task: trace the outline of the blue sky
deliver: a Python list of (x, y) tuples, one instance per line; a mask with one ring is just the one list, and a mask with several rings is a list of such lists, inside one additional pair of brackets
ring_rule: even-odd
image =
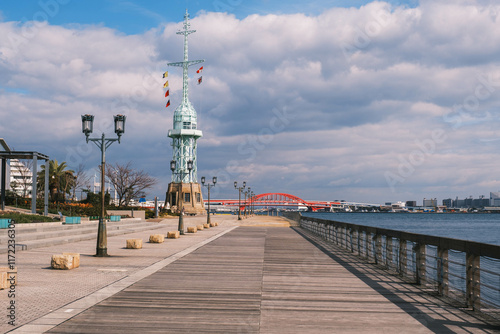
[(198, 177), (219, 176), (214, 197), (235, 198), (233, 182), (245, 180), (256, 193), (282, 192), (313, 200), (343, 200), (377, 203), (435, 198), (476, 197), (500, 190), (500, 178), (497, 174), (498, 159), (500, 89), (500, 5), (494, 0), (342, 1), (285, 2), (232, 0), (210, 1), (120, 1), (32, 0), (26, 1), (4, 1), (0, 6), (0, 136), (17, 150), (36, 150), (76, 168), (83, 162), (91, 175), (99, 163), (98, 149), (84, 142), (79, 115), (89, 113), (96, 115), (96, 133), (111, 133), (110, 123), (115, 113), (127, 114), (127, 130), (120, 145), (114, 144), (107, 153), (108, 162), (132, 163), (157, 178), (158, 182), (148, 195), (163, 197), (171, 176), (168, 164), (172, 156), (168, 131), (172, 126), (172, 113), (180, 101), (182, 74), (175, 68), (169, 69), (171, 108), (166, 108), (161, 74), (167, 69), (167, 63), (182, 59), (182, 39), (177, 35), (186, 6), (197, 33), (190, 35), (189, 59), (205, 59), (202, 85), (195, 85), (196, 74), (191, 70), (190, 98), (197, 111), (199, 127), (204, 135), (198, 142)]
[[(227, 12), (234, 15), (239, 19), (252, 15), (305, 13), (307, 15), (319, 15), (325, 8), (338, 7), (359, 7), (367, 3), (367, 1), (353, 0), (323, 0), (311, 1), (293, 0), (289, 1), (257, 0), (172, 1), (135, 1), (113, 0), (67, 0), (61, 1), (53, 0), (27, 0), (22, 2), (22, 7), (18, 2), (10, 0), (3, 3), (0, 8), (6, 21), (18, 21), (25, 22), (39, 17), (34, 15), (41, 10), (49, 14), (49, 23), (56, 25), (87, 24), (101, 25), (118, 30), (127, 34), (137, 34), (156, 27), (162, 23), (179, 21), (179, 13), (183, 13), (186, 8), (193, 15), (201, 11)], [(390, 4), (415, 6), (418, 1), (412, 0), (405, 1), (389, 1)]]

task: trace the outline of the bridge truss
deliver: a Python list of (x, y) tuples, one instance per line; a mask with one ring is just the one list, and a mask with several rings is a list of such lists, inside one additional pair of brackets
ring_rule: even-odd
[[(241, 200), (240, 210), (244, 210), (248, 206), (252, 205), (255, 207), (267, 207), (298, 208), (303, 207), (310, 211), (316, 211), (322, 209), (328, 209), (332, 207), (338, 207), (342, 205), (342, 202), (320, 201), (307, 201), (293, 195), (284, 193), (263, 193), (265, 194), (256, 195), (250, 198), (244, 199)], [(239, 204), (239, 200), (211, 200), (211, 205), (218, 204), (225, 206), (235, 207), (237, 208)]]

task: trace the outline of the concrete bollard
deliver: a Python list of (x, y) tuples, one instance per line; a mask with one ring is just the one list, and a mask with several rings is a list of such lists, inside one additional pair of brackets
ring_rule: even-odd
[(165, 238), (165, 235), (163, 234), (153, 234), (155, 235), (150, 235), (149, 242), (152, 243), (163, 243)]
[(197, 231), (197, 227), (187, 227), (187, 232), (190, 233), (196, 233)]
[(141, 249), (142, 247), (142, 239), (127, 239), (126, 242), (126, 248), (129, 249)]
[(214, 227), (217, 226), (216, 223), (210, 223), (210, 227)]
[(68, 270), (73, 269), (73, 256), (71, 255), (53, 254), (55, 255), (52, 255), (51, 263), (51, 267), (54, 269)]
[(210, 225), (205, 223), (204, 225), (203, 223), (203, 227), (207, 229), (210, 228)]
[(197, 225), (197, 230), (203, 230), (204, 229), (204, 225)]
[(80, 265), (80, 253), (71, 253), (63, 252), (62, 255), (69, 255), (73, 256), (73, 268), (78, 268)]
[(12, 284), (17, 285), (17, 267), (16, 267), (12, 270), (8, 267), (0, 267), (0, 289), (5, 289), (9, 288)]
[(167, 238), (172, 239), (176, 239), (180, 237), (180, 232), (178, 231), (171, 231), (167, 233)]

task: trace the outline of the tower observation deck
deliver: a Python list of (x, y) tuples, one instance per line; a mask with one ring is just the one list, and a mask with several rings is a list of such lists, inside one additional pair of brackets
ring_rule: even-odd
[(167, 193), (166, 200), (170, 205), (173, 211), (179, 211), (181, 207), (188, 213), (204, 213), (204, 208), (200, 186), (197, 182), (197, 140), (202, 137), (202, 131), (198, 129), (197, 114), (193, 106), (189, 100), (189, 83), (188, 68), (193, 65), (203, 63), (205, 60), (188, 60), (188, 36), (197, 30), (190, 30), (189, 15), (187, 9), (184, 17), (183, 30), (176, 33), (184, 36), (184, 59), (180, 62), (168, 63), (168, 66), (182, 67), (183, 73), (183, 90), (181, 103), (174, 112), (173, 129), (168, 131), (168, 137), (172, 138), (173, 157), (174, 167), (172, 171), (172, 181), (169, 185)]

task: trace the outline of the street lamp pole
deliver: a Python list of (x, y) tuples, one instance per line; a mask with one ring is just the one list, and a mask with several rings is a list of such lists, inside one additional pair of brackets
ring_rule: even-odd
[(235, 189), (238, 189), (239, 197), (238, 215), (238, 220), (241, 220), (241, 194), (242, 190), (244, 190), (246, 186), (246, 182), (244, 180), (242, 187), (237, 187), (237, 181), (235, 181), (234, 184)]
[(254, 202), (254, 194), (253, 190), (250, 194), (251, 198), (250, 196), (250, 215), (253, 216), (254, 212), (253, 208)]
[(212, 179), (212, 183), (214, 184), (207, 183), (205, 186), (205, 182), (206, 180), (204, 176), (201, 179), (201, 181), (202, 185), (207, 187), (208, 189), (208, 201), (207, 220), (207, 224), (209, 224), (211, 223), (210, 212), (210, 188), (215, 186), (215, 185), (217, 181), (217, 177), (214, 176)]
[[(184, 176), (186, 173), (180, 169), (179, 173), (181, 174), (180, 180), (181, 180), (180, 184), (179, 197), (179, 215), (178, 230), (180, 235), (184, 235), (184, 230), (183, 217), (184, 213), (183, 202), (183, 180)], [(193, 168), (193, 162), (194, 161), (191, 160), (187, 161), (187, 163), (188, 174), (190, 173)], [(171, 160), (170, 165), (171, 171), (174, 172), (176, 168), (176, 162), (175, 160)]]
[(104, 257), (108, 256), (107, 251), (107, 234), (105, 218), (105, 196), (104, 192), (105, 186), (105, 151), (113, 142), (117, 141), (120, 143), (121, 136), (125, 131), (125, 125), (126, 115), (114, 115), (115, 128), (115, 132), (119, 138), (106, 138), (103, 132), (101, 138), (89, 138), (89, 136), (93, 131), (93, 127), (94, 115), (85, 114), (81, 116), (82, 120), (82, 132), (85, 134), (87, 143), (90, 141), (94, 142), (101, 151), (101, 212), (99, 220), (96, 250), (96, 257)]
[(245, 198), (244, 203), (245, 207), (244, 212), (244, 216), (247, 217), (247, 212), (250, 210), (247, 210), (248, 203), (247, 202), (247, 196), (249, 199), (250, 195), (250, 192), (251, 188), (249, 187), (248, 186), (247, 191), (244, 192)]

